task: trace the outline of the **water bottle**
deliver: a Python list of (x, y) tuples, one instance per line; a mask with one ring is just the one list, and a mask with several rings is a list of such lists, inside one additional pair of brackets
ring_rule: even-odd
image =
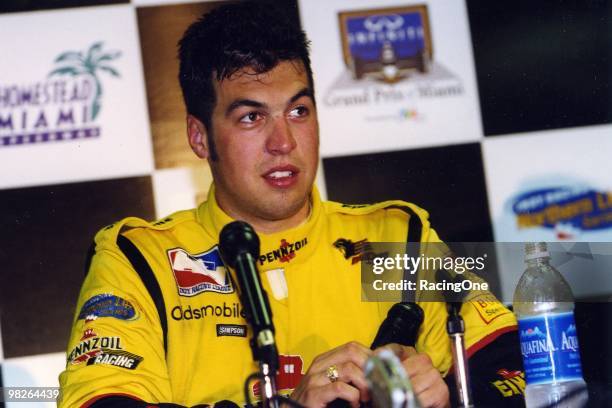
[(561, 274), (549, 264), (550, 256), (545, 242), (525, 244), (525, 260), (527, 267), (519, 281), (514, 294), (513, 305), (519, 324), (520, 345), (523, 358), (526, 381), (525, 398), (527, 407), (582, 407), (586, 405), (588, 397), (585, 382), (583, 378), (574, 315), (574, 300), (570, 287)]

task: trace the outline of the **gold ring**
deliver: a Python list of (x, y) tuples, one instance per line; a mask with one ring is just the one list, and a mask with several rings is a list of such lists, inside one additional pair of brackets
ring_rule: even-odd
[(338, 368), (336, 365), (332, 365), (328, 367), (326, 371), (326, 375), (330, 382), (333, 383), (339, 380), (339, 373)]

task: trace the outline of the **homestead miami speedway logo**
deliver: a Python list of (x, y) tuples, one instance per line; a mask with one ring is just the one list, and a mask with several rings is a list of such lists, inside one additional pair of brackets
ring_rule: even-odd
[(189, 297), (194, 296), (203, 292), (232, 293), (234, 291), (228, 274), (227, 274), (217, 246), (216, 246), (205, 252), (193, 255), (181, 248), (172, 249), (168, 251), (168, 256), (170, 263), (177, 285), (179, 295)]
[(0, 148), (30, 144), (98, 138), (102, 135), (99, 120), (104, 98), (103, 78), (120, 78), (120, 73), (113, 65), (115, 60), (121, 57), (121, 51), (105, 51), (103, 42), (96, 42), (87, 49), (80, 51), (66, 51), (58, 55), (53, 62), (56, 67), (52, 67), (46, 78), (31, 82), (7, 83), (0, 82)]

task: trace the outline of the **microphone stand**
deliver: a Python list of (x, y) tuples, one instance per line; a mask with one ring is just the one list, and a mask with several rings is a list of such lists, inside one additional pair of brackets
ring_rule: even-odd
[(465, 328), (464, 321), (459, 312), (462, 304), (458, 302), (447, 302), (448, 317), (446, 326), (447, 332), (451, 340), (452, 351), (454, 364), (454, 374), (457, 390), (459, 406), (463, 408), (473, 408), (474, 405), (471, 393), (469, 370), (464, 338)]
[[(451, 294), (445, 293), (445, 297), (448, 314), (446, 329), (450, 339), (453, 357), (455, 382), (457, 387), (457, 399), (460, 408), (474, 408), (474, 403), (471, 392), (469, 369), (464, 337), (465, 331), (465, 324), (463, 319), (460, 314), (460, 310), (464, 299), (467, 293), (461, 293)], [(437, 281), (447, 280), (456, 283), (464, 280), (458, 273), (453, 279), (446, 269), (440, 269), (437, 273)]]
[(264, 407), (279, 408), (279, 403), (277, 397), (277, 390), (275, 376), (275, 370), (272, 370), (269, 364), (265, 363), (260, 363), (260, 373), (262, 378), (261, 382), (263, 387), (262, 394), (262, 402)]
[(278, 353), (272, 330), (268, 329), (264, 329), (251, 339), (251, 346), (254, 359), (259, 362), (259, 366), (261, 386), (262, 403), (264, 408), (279, 408), (278, 396), (276, 382), (276, 376), (278, 368)]
[[(224, 226), (219, 236), (219, 248), (223, 259), (227, 267), (229, 267), (232, 284), (236, 285), (240, 299), (245, 311), (247, 321), (253, 332), (249, 343), (251, 348), (253, 360), (259, 362), (259, 375), (261, 387), (262, 403), (264, 408), (279, 408), (279, 398), (276, 385), (276, 376), (278, 368), (278, 352), (275, 341), (272, 314), (267, 294), (262, 286), (256, 262), (260, 252), (260, 241), (253, 227), (244, 222), (234, 221)], [(245, 389), (245, 397), (249, 402), (248, 379)]]

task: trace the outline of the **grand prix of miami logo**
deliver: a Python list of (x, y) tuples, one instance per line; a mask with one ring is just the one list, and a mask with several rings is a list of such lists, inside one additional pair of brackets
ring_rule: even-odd
[(429, 28), (429, 18), (426, 4), (415, 6), (362, 10), (355, 10), (339, 13), (340, 26), (344, 61), (355, 79), (361, 79), (368, 74), (386, 82), (394, 83), (404, 77), (407, 70), (415, 69), (423, 73), (428, 72), (432, 54), (431, 35)]
[(612, 192), (601, 191), (588, 187), (578, 187), (560, 186), (530, 190), (515, 197), (511, 203), (512, 211), (516, 217), (517, 227), (522, 228), (528, 228), (541, 227), (555, 230), (559, 239), (572, 239), (578, 232), (585, 231), (602, 230), (612, 227)]
[(4, 84), (0, 83), (0, 147), (6, 147), (56, 141), (80, 140), (99, 137), (101, 133), (98, 121), (101, 113), (104, 95), (102, 82), (104, 77), (120, 78), (120, 73), (113, 65), (114, 61), (121, 57), (121, 51), (104, 51), (104, 42), (96, 42), (84, 51), (66, 51), (57, 56), (54, 61), (55, 66), (44, 80), (30, 83)]
[(369, 122), (394, 121), (409, 121), (425, 122), (425, 115), (419, 112), (418, 101), (442, 98), (454, 98), (463, 96), (465, 92), (461, 79), (439, 61), (434, 61), (434, 47), (428, 8), (426, 4), (416, 4), (408, 6), (367, 9), (353, 9), (339, 12), (338, 16), (342, 55), (344, 68), (323, 95), (323, 103), (330, 108), (366, 108), (381, 107), (377, 110), (368, 109), (363, 118)]

